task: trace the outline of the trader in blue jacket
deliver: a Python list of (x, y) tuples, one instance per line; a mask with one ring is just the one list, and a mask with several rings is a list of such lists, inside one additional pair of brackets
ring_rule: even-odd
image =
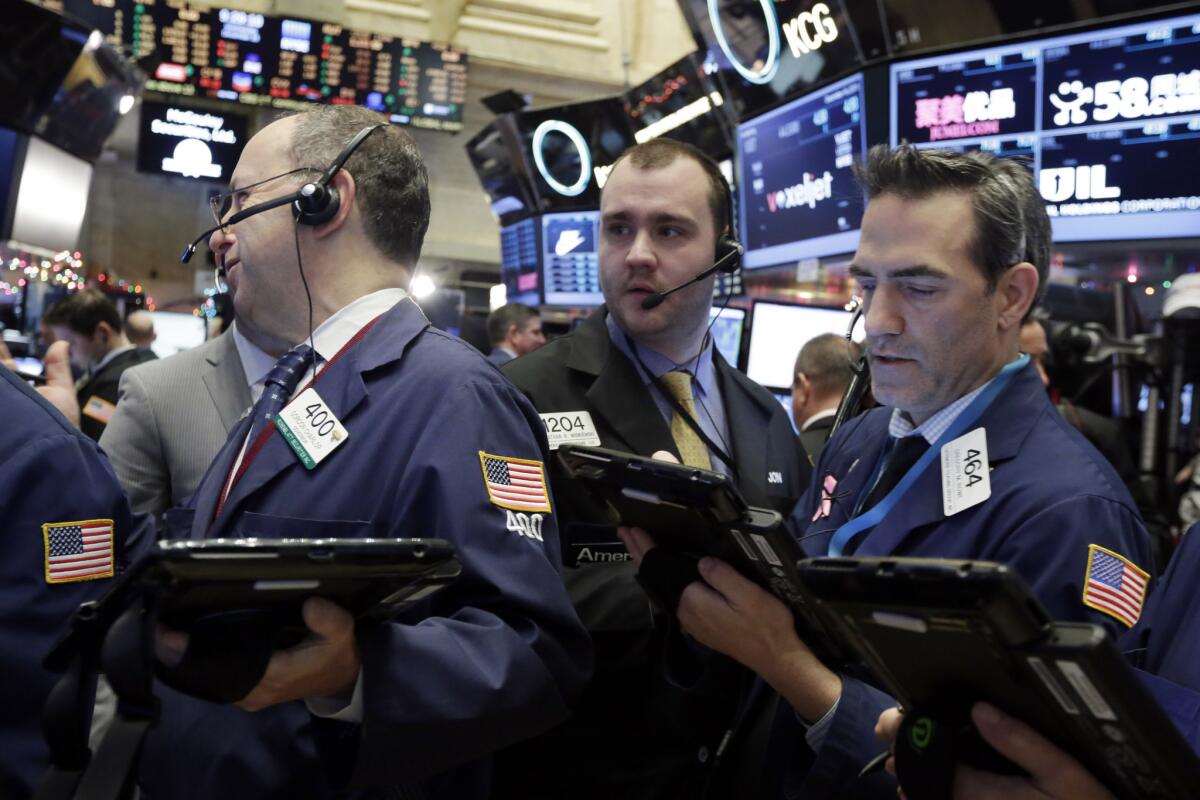
[[(0, 559), (0, 676), (0, 798), (30, 797), (47, 765), (48, 753), (41, 726), (42, 707), (58, 676), (43, 668), (41, 661), (58, 640), (78, 605), (97, 598), (154, 534), (149, 517), (133, 517), (112, 469), (96, 445), (6, 367), (0, 366), (0, 476), (0, 512), (3, 516), (4, 557)], [(64, 342), (48, 356), (48, 371), (61, 370), (68, 388), (72, 386)]]
[[(809, 556), (858, 554), (984, 559), (1007, 563), (1022, 575), (1051, 615), (1060, 619), (1098, 622), (1115, 634), (1135, 624), (1144, 598), (1150, 558), (1148, 537), (1122, 482), (1100, 455), (1056, 414), (1029, 359), (1018, 352), (1019, 327), (1039, 296), (1049, 262), (1050, 224), (1029, 172), (1021, 165), (983, 153), (959, 153), (874, 147), (859, 174), (869, 198), (859, 246), (851, 268), (863, 294), (873, 393), (883, 406), (851, 421), (827, 443), (815, 468), (813, 483), (791, 515), (792, 530)], [(791, 613), (783, 604), (718, 560), (701, 561), (701, 577), (683, 592), (677, 615), (695, 639), (748, 665), (784, 699), (772, 735), (760, 795), (798, 797), (895, 796), (890, 775), (857, 776), (881, 747), (872, 732), (879, 713), (896, 702), (870, 685), (825, 667), (797, 635)], [(1101, 585), (1111, 572), (1129, 569), (1128, 596), (1114, 602)], [(636, 558), (653, 544), (648, 535), (634, 529), (624, 535)]]
[[(235, 706), (209, 702), (163, 688), (161, 721), (145, 743), (139, 781), (149, 798), (486, 797), (489, 753), (559, 722), (588, 675), (591, 648), (562, 585), (557, 531), (543, 465), (544, 431), (533, 408), (476, 350), (431, 327), (405, 290), (430, 217), (426, 171), (410, 136), (363, 108), (330, 106), (272, 123), (249, 142), (231, 179), (232, 194), (215, 199), (221, 226), (209, 241), (233, 283), (239, 326), (252, 326), (280, 357), (251, 413), (233, 431), (192, 498), (192, 523), (180, 534), (197, 539), (221, 537), (437, 537), (452, 542), (464, 569), (456, 584), (420, 602), (391, 622), (358, 624), (334, 603), (310, 598), (303, 611), (312, 635), (297, 647), (274, 653), (261, 678)], [(183, 668), (193, 641), (182, 631), (168, 631), (157, 642), (168, 669)]]

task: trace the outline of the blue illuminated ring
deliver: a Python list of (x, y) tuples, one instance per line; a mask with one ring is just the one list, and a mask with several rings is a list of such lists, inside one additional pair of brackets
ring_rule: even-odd
[[(532, 149), (536, 167), (543, 178), (550, 187), (560, 194), (569, 197), (577, 196), (584, 192), (590, 182), (592, 169), (590, 150), (581, 133), (573, 126), (565, 122), (553, 119), (544, 121), (536, 128), (533, 136)], [(549, 172), (543, 154), (543, 147), (546, 136), (553, 131), (565, 135), (575, 146), (580, 156), (580, 176), (576, 182), (568, 186), (555, 179)]]
[(708, 0), (707, 4), (711, 23), (721, 49), (736, 71), (747, 81), (754, 84), (766, 84), (774, 77), (779, 66), (781, 52), (778, 28), (778, 19), (771, 0), (759, 0), (768, 29), (768, 52), (766, 64), (760, 72), (754, 72), (744, 66), (732, 52), (724, 33), (719, 11), (717, 7), (718, 0)]

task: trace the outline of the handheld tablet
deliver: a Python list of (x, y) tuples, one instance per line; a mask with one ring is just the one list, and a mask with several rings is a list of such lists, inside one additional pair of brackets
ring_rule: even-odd
[(563, 445), (556, 451), (568, 477), (587, 488), (599, 501), (608, 505), (622, 522), (646, 529), (659, 547), (695, 559), (710, 555), (725, 561), (784, 601), (792, 610), (802, 637), (822, 658), (830, 662), (840, 660), (837, 653), (826, 647), (829, 638), (816, 629), (817, 623), (807, 609), (807, 599), (802, 591), (795, 565), (804, 555), (776, 511), (749, 507), (726, 474), (601, 448)]
[[(829, 629), (870, 668), (881, 685), (913, 713), (914, 709), (932, 721), (917, 742), (925, 750), (938, 727), (963, 740), (955, 755), (974, 765), (998, 771), (997, 756), (970, 728), (969, 708), (982, 699), (1025, 721), (1078, 760), (1120, 797), (1171, 800), (1193, 797), (1200, 782), (1200, 761), (1151, 697), (1100, 626), (1052, 622), (1018, 576), (1003, 565), (984, 562), (896, 558), (831, 558), (802, 561), (797, 572)], [(914, 751), (904, 735), (898, 743), (897, 769), (906, 792), (915, 797), (902, 762)]]
[(326, 597), (342, 606), (360, 620), (386, 619), (455, 581), (461, 570), (451, 545), (440, 539), (214, 539), (210, 540), (168, 540), (156, 543), (138, 580), (157, 594), (161, 622), (184, 631), (199, 621), (227, 615), (265, 614), (276, 618), (302, 636), (305, 630), (300, 617), (300, 605), (310, 596)]

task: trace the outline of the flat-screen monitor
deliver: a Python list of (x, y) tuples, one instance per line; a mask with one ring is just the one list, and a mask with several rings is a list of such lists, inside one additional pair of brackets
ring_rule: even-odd
[(613, 163), (629, 147), (635, 143), (633, 129), (619, 96), (561, 106), (517, 112), (514, 116), (520, 150), (535, 191), (539, 211), (559, 211), (598, 208), (601, 188)]
[(802, 259), (851, 252), (857, 245), (865, 198), (853, 175), (853, 162), (864, 155), (866, 138), (862, 75), (854, 75), (739, 125), (737, 135), (740, 222), (739, 231), (746, 250), (742, 267), (751, 269), (797, 262)]
[(703, 71), (695, 54), (690, 54), (624, 95), (624, 105), (634, 130), (635, 139), (640, 143), (662, 136), (678, 139), (693, 145), (715, 159), (727, 158), (732, 152), (732, 131), (725, 98)]
[(244, 115), (224, 111), (217, 113), (206, 110), (189, 108), (185, 105), (160, 103), (144, 100), (142, 104), (137, 154), (137, 168), (140, 172), (224, 183), (228, 183), (246, 141), (247, 119)]
[(738, 367), (746, 313), (744, 309), (736, 308), (721, 308), (715, 305), (710, 311), (710, 332), (717, 350), (730, 365)]
[(535, 218), (528, 218), (501, 228), (501, 277), (506, 289), (507, 302), (523, 304), (536, 307), (541, 304), (540, 263), (541, 236), (540, 221)]
[(489, 199), (492, 212), (502, 225), (508, 225), (535, 213), (533, 190), (526, 173), (521, 167), (521, 157), (511, 132), (511, 120), (507, 115), (491, 122), (467, 142), (466, 151), (482, 187)]
[(542, 245), (543, 301), (546, 305), (583, 307), (598, 306), (604, 302), (601, 290), (598, 249), (599, 241), (599, 211), (579, 211), (543, 214), (540, 219), (542, 230)]
[(1049, 213), (1055, 241), (1200, 237), (1200, 14), (1150, 21), (896, 63), (890, 67), (891, 140), (960, 150), (977, 149), (1027, 157)]
[(15, 183), (16, 193), (11, 224), (6, 237), (21, 243), (56, 251), (76, 249), (86, 209), (93, 168), (90, 163), (36, 137), (14, 136), (10, 134), (0, 138), (16, 149), (10, 186)]
[(745, 120), (778, 103), (807, 91), (812, 87), (862, 64), (863, 60), (856, 34), (845, 11), (846, 3), (805, 0), (681, 0), (680, 5), (703, 55), (703, 71), (715, 75), (727, 99), (732, 103), (735, 119)]
[(752, 309), (746, 372), (751, 379), (768, 389), (781, 392), (788, 390), (792, 384), (795, 360), (804, 344), (818, 335), (832, 333), (844, 336), (853, 317), (852, 313), (844, 310), (755, 300)]
[(149, 312), (153, 320), (155, 335), (151, 348), (155, 354), (162, 358), (197, 347), (205, 342), (207, 333), (206, 318), (188, 313), (168, 312)]

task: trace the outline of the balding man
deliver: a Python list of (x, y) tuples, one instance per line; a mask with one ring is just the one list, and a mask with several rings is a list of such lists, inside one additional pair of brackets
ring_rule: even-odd
[(800, 440), (810, 461), (815, 464), (832, 426), (839, 402), (853, 376), (852, 366), (861, 358), (861, 347), (839, 335), (831, 333), (813, 337), (800, 350), (794, 368), (791, 396), (794, 422), (800, 433)]
[(149, 312), (142, 310), (135, 310), (126, 317), (125, 324), (126, 335), (132, 345), (150, 354), (152, 345), (157, 337), (154, 327), (153, 317)]

